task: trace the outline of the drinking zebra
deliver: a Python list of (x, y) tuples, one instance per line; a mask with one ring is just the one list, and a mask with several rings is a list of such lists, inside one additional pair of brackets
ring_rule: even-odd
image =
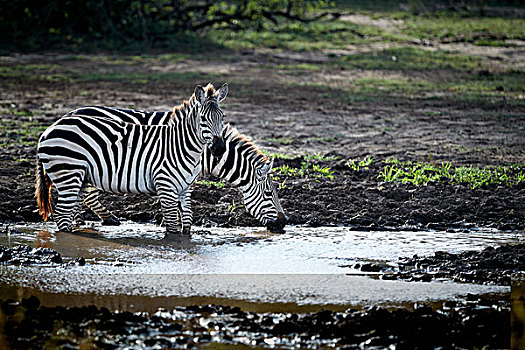
[[(223, 138), (226, 144), (226, 152), (220, 157), (215, 157), (205, 148), (201, 158), (202, 174), (212, 174), (241, 188), (245, 206), (248, 212), (271, 230), (282, 230), (286, 223), (286, 217), (282, 208), (273, 182), (269, 176), (273, 163), (245, 136), (241, 134), (234, 128), (227, 124), (223, 130)], [(139, 111), (99, 106), (85, 107), (72, 111), (67, 115), (86, 116), (104, 116), (128, 122), (147, 125), (166, 124), (169, 120), (169, 112), (157, 112)], [(87, 187), (83, 203), (102, 219), (104, 224), (119, 225), (119, 220), (100, 203), (99, 198), (100, 190), (93, 187)]]
[[(201, 171), (201, 157), (206, 145), (214, 156), (220, 156), (226, 151), (222, 136), (223, 124), (223, 113), (219, 106), (228, 93), (228, 87), (225, 83), (217, 92), (210, 83), (206, 88), (196, 87), (190, 99), (174, 109), (167, 125), (147, 125), (133, 124), (105, 116), (79, 116), (72, 114), (64, 116), (46, 130), (40, 138), (37, 153), (36, 190), (35, 194), (40, 211), (45, 220), (52, 214), (61, 231), (70, 231), (75, 208), (79, 204), (88, 183), (105, 191), (116, 193), (151, 193), (159, 195), (162, 210), (168, 234), (178, 232), (178, 215), (182, 216), (182, 233), (189, 234), (192, 222), (191, 195), (191, 186)], [(52, 184), (57, 188), (58, 200), (53, 214), (50, 195)]]

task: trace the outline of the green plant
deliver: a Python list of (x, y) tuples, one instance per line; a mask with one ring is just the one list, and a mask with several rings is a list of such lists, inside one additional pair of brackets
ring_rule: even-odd
[(373, 157), (368, 155), (364, 159), (360, 160), (355, 160), (351, 159), (346, 162), (346, 165), (352, 169), (352, 170), (357, 171), (361, 169), (369, 169), (369, 167), (374, 161)]
[(323, 166), (325, 167), (315, 164), (312, 165), (312, 170), (314, 174), (315, 177), (325, 177), (331, 179), (329, 180), (333, 180), (335, 178), (333, 174), (334, 172), (329, 167)]
[(223, 180), (217, 181), (199, 180), (195, 183), (210, 187), (213, 186), (217, 188), (223, 188), (225, 185), (225, 181)]
[(304, 155), (304, 159), (309, 161), (311, 160), (326, 161), (330, 161), (339, 159), (340, 157), (335, 155), (331, 155), (329, 156), (320, 152), (316, 153), (308, 153)]
[(427, 163), (400, 162), (395, 158), (385, 161), (385, 165), (377, 177), (386, 182), (394, 182), (411, 183), (415, 185), (424, 185), (430, 182), (444, 182), (465, 183), (474, 189), (479, 187), (493, 184), (509, 186), (525, 182), (525, 164), (512, 164), (493, 168), (485, 167), (481, 168), (470, 166), (462, 166), (456, 167), (452, 171), (452, 164), (448, 163), (442, 163), (438, 165)]
[(243, 205), (238, 205), (236, 204), (234, 199), (232, 199), (232, 203), (228, 208), (228, 210), (229, 214), (233, 214), (236, 210), (241, 208), (245, 206)]

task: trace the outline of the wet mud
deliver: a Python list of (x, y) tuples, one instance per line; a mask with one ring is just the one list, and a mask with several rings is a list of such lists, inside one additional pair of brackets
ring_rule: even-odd
[[(283, 207), (290, 218), (289, 224), (312, 226), (342, 225), (361, 230), (410, 230), (429, 229), (436, 230), (459, 229), (470, 229), (477, 226), (489, 227), (501, 230), (525, 230), (525, 183), (509, 187), (492, 185), (473, 189), (466, 185), (449, 183), (430, 183), (424, 186), (417, 186), (409, 184), (377, 182), (381, 164), (371, 164), (370, 169), (353, 171), (341, 161), (320, 162), (312, 160), (312, 164), (331, 167), (334, 171), (334, 180), (323, 178), (292, 178), (280, 177), (275, 180), (286, 185), (278, 190)], [(207, 227), (260, 226), (259, 222), (248, 214), (242, 205), (243, 199), (239, 190), (227, 184), (221, 188), (201, 184), (197, 184), (193, 193), (194, 224)], [(33, 168), (33, 162), (26, 162), (7, 169), (0, 169), (0, 178), (18, 178), (14, 181), (0, 182), (0, 198), (3, 208), (0, 212), (0, 220), (4, 222), (38, 222), (42, 220), (38, 214), (34, 197), (34, 175), (13, 175), (28, 172)], [(105, 194), (101, 197), (103, 203), (120, 218), (137, 222), (162, 223), (162, 215), (158, 198), (144, 195), (123, 195)], [(303, 157), (289, 160), (275, 159), (275, 166), (285, 165), (300, 168)], [(87, 220), (99, 220), (85, 205), (82, 216)], [(232, 209), (232, 203), (238, 204)]]
[(190, 348), (216, 343), (244, 345), (255, 347), (320, 347), (343, 346), (347, 348), (387, 348), (394, 345), (397, 349), (428, 348), (444, 347), (449, 348), (509, 348), (510, 309), (508, 300), (493, 300), (489, 297), (470, 296), (464, 302), (448, 301), (434, 309), (429, 304), (416, 304), (413, 310), (372, 307), (364, 310), (350, 309), (344, 312), (322, 311), (307, 314), (246, 312), (236, 307), (209, 305), (179, 307), (171, 311), (160, 310), (152, 316), (140, 313), (120, 312), (111, 312), (107, 309), (93, 307), (72, 308), (40, 306), (39, 300), (33, 297), (19, 301), (7, 300), (2, 302), (0, 317), (5, 327), (4, 345), (13, 348), (56, 346), (71, 348), (90, 346), (99, 348), (152, 347), (162, 347)]
[(481, 251), (467, 251), (457, 254), (441, 251), (436, 252), (433, 256), (414, 256), (410, 258), (400, 258), (395, 268), (378, 264), (371, 263), (354, 266), (364, 272), (381, 272), (382, 280), (400, 280), (429, 282), (438, 279), (448, 279), (462, 283), (494, 284), (510, 286), (513, 275), (525, 271), (525, 244), (516, 244), (497, 247), (488, 247)]

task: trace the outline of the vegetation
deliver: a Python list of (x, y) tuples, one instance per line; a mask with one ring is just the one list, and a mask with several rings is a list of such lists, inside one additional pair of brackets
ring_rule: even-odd
[(195, 183), (205, 186), (210, 187), (212, 186), (218, 188), (222, 188), (225, 186), (226, 182), (223, 180), (217, 181), (203, 180), (199, 180)]
[(38, 3), (31, 0), (16, 0), (3, 3), (0, 13), (0, 32), (5, 33), (0, 39), (0, 47), (6, 49), (34, 49), (65, 46), (72, 48), (85, 47), (87, 43), (97, 42), (107, 48), (125, 45), (137, 45), (154, 46), (175, 40), (179, 46), (190, 48), (195, 38), (194, 33), (212, 28), (216, 30), (261, 29), (267, 22), (275, 24), (283, 20), (296, 21), (307, 23), (329, 15), (328, 13), (315, 14), (314, 11), (328, 6), (324, 1), (282, 0), (224, 0), (219, 2), (211, 0), (194, 1), (188, 0), (177, 1), (161, 0), (154, 1), (138, 0), (121, 0), (107, 1), (85, 0), (54, 0)]
[(364, 159), (360, 160), (354, 160), (352, 159), (347, 161), (346, 164), (348, 167), (354, 171), (358, 171), (362, 169), (369, 169), (369, 167), (372, 163), (374, 160), (372, 156), (366, 156)]
[(430, 182), (440, 182), (463, 183), (467, 184), (474, 189), (478, 187), (490, 185), (500, 185), (511, 186), (525, 182), (525, 164), (514, 164), (490, 168), (486, 167), (460, 166), (452, 168), (451, 163), (442, 163), (438, 165), (426, 163), (400, 162), (395, 158), (389, 161), (380, 172), (378, 178), (383, 181), (388, 182), (394, 182), (411, 183), (415, 185), (425, 185)]
[(288, 165), (282, 165), (273, 169), (272, 175), (276, 180), (280, 180), (280, 177), (305, 177), (322, 178), (326, 178), (332, 180), (335, 178), (334, 173), (335, 171), (331, 170), (329, 167), (311, 163), (309, 160), (301, 161), (301, 167), (299, 168), (292, 167)]
[[(453, 184), (465, 184), (474, 189), (480, 187), (492, 185), (513, 186), (525, 182), (525, 163), (518, 163), (492, 167), (458, 166), (454, 166), (450, 163), (437, 164), (411, 161), (402, 162), (395, 158), (391, 158), (380, 161), (376, 161), (372, 156), (367, 156), (362, 159), (350, 159), (345, 163), (349, 170), (356, 172), (364, 170), (370, 170), (378, 180), (386, 182), (399, 182), (404, 184), (408, 183), (418, 186), (426, 185), (432, 182), (441, 182)], [(319, 156), (314, 158), (310, 155), (304, 155), (300, 168), (293, 167), (287, 164), (274, 168), (272, 175), (276, 181), (281, 182), (291, 177), (316, 179), (323, 178), (335, 180), (335, 171), (325, 164), (337, 159), (328, 157)], [(316, 160), (316, 163), (311, 163), (312, 158)]]

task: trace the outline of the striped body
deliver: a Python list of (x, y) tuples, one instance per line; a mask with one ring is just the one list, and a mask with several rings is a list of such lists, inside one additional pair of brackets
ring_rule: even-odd
[(198, 85), (190, 101), (174, 109), (167, 124), (163, 125), (144, 125), (129, 123), (106, 116), (82, 115), (78, 113), (69, 113), (46, 130), (40, 139), (38, 149), (37, 180), (36, 196), (45, 219), (51, 206), (44, 204), (47, 197), (41, 192), (50, 191), (50, 183), (57, 187), (58, 197), (54, 217), (60, 230), (69, 231), (75, 210), (87, 186), (91, 185), (108, 192), (119, 193), (146, 193), (159, 195), (168, 233), (178, 232), (178, 217), (182, 215), (182, 231), (189, 234), (192, 220), (192, 215), (190, 198), (192, 185), (201, 170), (201, 157), (206, 145), (217, 151), (221, 148), (215, 145), (222, 143), (221, 155), (224, 151), (224, 143), (222, 139), (222, 112), (219, 108), (217, 94), (213, 88), (205, 90)]
[[(221, 157), (214, 157), (206, 147), (201, 158), (201, 171), (203, 175), (212, 174), (241, 188), (246, 210), (265, 225), (272, 226), (284, 226), (283, 216), (285, 217), (274, 185), (268, 174), (271, 169), (271, 163), (267, 157), (260, 152), (254, 144), (230, 125), (226, 125), (222, 134), (227, 149)], [(169, 112), (156, 112), (138, 111), (106, 107), (85, 107), (68, 113), (72, 115), (105, 116), (131, 123), (137, 123), (146, 125), (165, 124), (169, 122)], [(85, 204), (107, 223), (112, 224), (118, 223), (118, 219), (111, 214), (98, 200), (99, 191), (91, 187), (84, 198)]]

